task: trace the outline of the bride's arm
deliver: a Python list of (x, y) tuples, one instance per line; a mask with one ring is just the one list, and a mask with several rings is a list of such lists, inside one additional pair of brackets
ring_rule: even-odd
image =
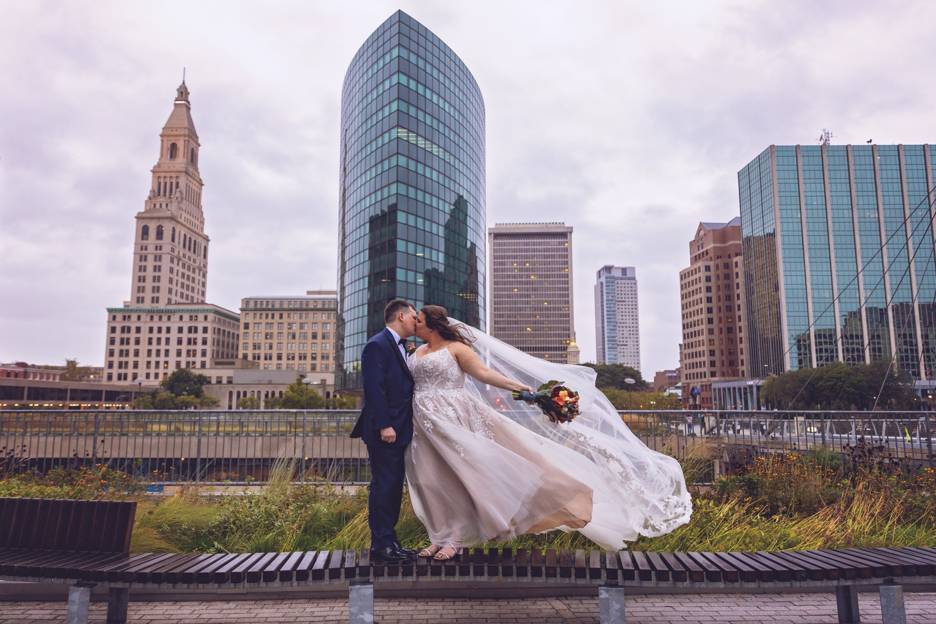
[(465, 373), (483, 383), (511, 391), (532, 391), (531, 387), (509, 378), (490, 368), (482, 361), (471, 347), (461, 343), (453, 343), (450, 348), (460, 367)]

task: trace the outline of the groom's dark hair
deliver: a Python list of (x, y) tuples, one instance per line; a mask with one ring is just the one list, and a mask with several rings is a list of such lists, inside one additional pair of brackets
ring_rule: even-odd
[(401, 310), (412, 308), (411, 309), (415, 310), (415, 306), (406, 300), (397, 298), (399, 299), (394, 299), (387, 303), (384, 314), (385, 323), (390, 324), (394, 319)]

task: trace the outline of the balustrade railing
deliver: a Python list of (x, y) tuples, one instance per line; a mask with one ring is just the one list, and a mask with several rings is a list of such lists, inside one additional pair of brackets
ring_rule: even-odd
[[(152, 482), (244, 483), (265, 481), (278, 462), (291, 461), (297, 481), (327, 480), (334, 483), (366, 483), (370, 477), (366, 448), (361, 441), (348, 437), (358, 414), (352, 410), (123, 411), (79, 411), (25, 410), (0, 412), (0, 475), (26, 472), (45, 473), (54, 468), (103, 465)], [(932, 436), (933, 416), (932, 412), (841, 412), (689, 411), (621, 410), (621, 418), (648, 446), (682, 460), (695, 454), (712, 454), (712, 447), (745, 447), (755, 453), (825, 449), (841, 452), (863, 441), (889, 457), (934, 463)]]

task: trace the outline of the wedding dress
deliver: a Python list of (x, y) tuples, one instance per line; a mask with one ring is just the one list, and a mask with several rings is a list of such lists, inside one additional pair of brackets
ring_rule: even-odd
[(606, 549), (620, 549), (640, 535), (653, 536), (664, 534), (689, 521), (692, 506), (680, 465), (674, 459), (649, 449), (628, 429), (610, 403), (594, 385), (595, 373), (591, 368), (551, 363), (528, 355), (473, 328), (464, 327), (474, 341), (472, 346), (489, 367), (534, 387), (551, 378), (562, 382), (580, 393), (581, 414), (570, 424), (554, 424), (537, 408), (512, 399), (509, 392), (480, 383), (464, 373), (448, 348), (410, 355), (406, 360), (415, 381), (413, 408), (414, 437), (406, 453), (406, 476), (414, 511), (425, 526), (433, 544), (465, 547), (484, 542), (505, 541), (520, 535), (557, 529), (578, 531)]

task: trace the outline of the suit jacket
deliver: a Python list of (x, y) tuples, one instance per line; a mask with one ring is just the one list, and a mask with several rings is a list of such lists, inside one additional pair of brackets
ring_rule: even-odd
[(368, 446), (386, 444), (380, 440), (380, 430), (387, 427), (393, 427), (398, 438), (392, 445), (405, 447), (412, 438), (412, 405), (414, 381), (405, 361), (389, 330), (385, 329), (369, 339), (362, 353), (362, 373), (364, 389), (364, 399), (361, 414), (351, 434), (352, 438), (362, 438)]

